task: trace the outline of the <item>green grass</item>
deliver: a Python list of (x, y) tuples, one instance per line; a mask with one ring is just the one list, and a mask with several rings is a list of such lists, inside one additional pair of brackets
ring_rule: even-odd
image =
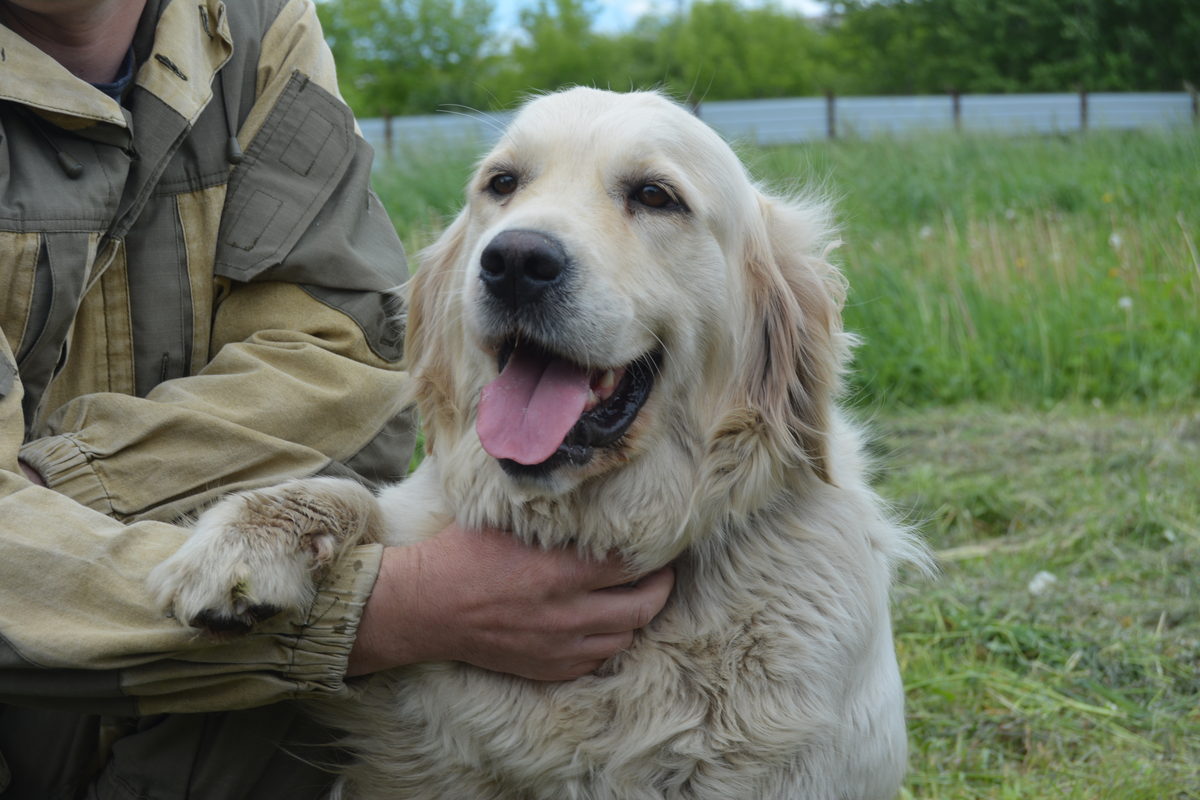
[(1200, 134), (1187, 130), (1170, 133), (1106, 133), (1060, 138), (1009, 138), (943, 135), (925, 138), (855, 141), (753, 152), (747, 158), (762, 176), (818, 175), (840, 202), (845, 244), (839, 256), (852, 285), (845, 322), (866, 340), (857, 360), (856, 389), (870, 400), (886, 406), (942, 404), (975, 399), (1012, 407), (1045, 406), (1064, 400), (1167, 403), (1200, 398), (1200, 182)]
[[(1049, 412), (1005, 413), (969, 405), (951, 409), (926, 409), (894, 414), (877, 423), (884, 472), (881, 491), (924, 524), (926, 538), (938, 554), (942, 573), (935, 581), (905, 575), (895, 600), (897, 646), (907, 689), (911, 749), (908, 795), (917, 798), (1108, 798), (1115, 800), (1200, 798), (1200, 479), (1200, 413), (1059, 408)], [(1029, 588), (1040, 571), (1055, 577), (1039, 594)]]
[[(919, 406), (976, 400), (1012, 407), (1047, 407), (1061, 401), (1173, 403), (1200, 400), (1200, 135), (1186, 128), (1176, 132), (1096, 133), (1081, 137), (1001, 137), (938, 135), (900, 139), (846, 140), (767, 149), (739, 147), (755, 176), (779, 189), (815, 184), (837, 199), (844, 243), (836, 255), (851, 282), (845, 324), (864, 338), (851, 382), (857, 400), (876, 407)], [(377, 186), (410, 249), (424, 247), (461, 203), (462, 187), (477, 152), (445, 145), (405, 154), (378, 174)]]
[[(1200, 135), (1186, 129), (1170, 133), (1093, 133), (1086, 136), (1009, 138), (943, 135), (905, 139), (852, 140), (773, 149), (738, 148), (758, 179), (781, 189), (815, 183), (837, 199), (843, 227), (839, 259), (850, 281), (846, 326), (862, 335), (849, 398), (875, 428), (881, 490), (922, 533), (938, 555), (942, 573), (935, 580), (904, 573), (894, 602), (897, 645), (908, 694), (911, 752), (906, 797), (957, 800), (984, 798), (1134, 800), (1200, 798), (1200, 255)], [(426, 245), (457, 208), (475, 152), (445, 149), (403, 156), (376, 183), (410, 250)], [(1041, 571), (1054, 577), (1039, 593), (1029, 587)]]

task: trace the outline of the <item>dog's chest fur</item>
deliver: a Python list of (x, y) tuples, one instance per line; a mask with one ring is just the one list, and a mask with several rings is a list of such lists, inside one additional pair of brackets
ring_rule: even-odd
[[(375, 678), (363, 691), (353, 718), (336, 721), (354, 733), (352, 744), (359, 758), (348, 774), (347, 798), (493, 798), (500, 800), (787, 797), (804, 784), (811, 760), (832, 758), (838, 732), (846, 728), (847, 699), (831, 693), (830, 674), (841, 682), (870, 657), (873, 635), (860, 621), (875, 617), (877, 597), (858, 591), (858, 602), (825, 603), (824, 597), (854, 589), (844, 585), (847, 565), (834, 562), (840, 550), (824, 551), (818, 540), (805, 544), (779, 518), (756, 521), (757, 528), (725, 532), (719, 552), (692, 551), (678, 563), (676, 591), (670, 605), (605, 674), (557, 685), (531, 682), (456, 664), (424, 665)], [(867, 541), (858, 555), (871, 562)], [(833, 797), (813, 787), (809, 797)]]

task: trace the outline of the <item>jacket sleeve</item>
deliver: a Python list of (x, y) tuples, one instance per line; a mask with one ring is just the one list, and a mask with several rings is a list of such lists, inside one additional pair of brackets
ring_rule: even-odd
[[(393, 229), (368, 187), (370, 155), (330, 82), (332, 71), (310, 4), (291, 0), (264, 39), (255, 101), (239, 132), (247, 157), (231, 178), (216, 250), (216, 275), (229, 290), (214, 314), (210, 362), (195, 375), (161, 383), (144, 398), (105, 392), (73, 398), (53, 413), (41, 437), (22, 445), (21, 385), (8, 341), (0, 335), (0, 675), (0, 702), (59, 706), (110, 713), (229, 710), (305, 695), (339, 693), (363, 605), (377, 576), (381, 547), (359, 546), (325, 579), (312, 606), (301, 613), (279, 615), (243, 637), (217, 641), (193, 633), (155, 608), (145, 587), (146, 575), (181, 544), (187, 531), (172, 522), (229, 490), (274, 483), (289, 477), (341, 471), (382, 438), (393, 461), (407, 448), (397, 427), (406, 377), (399, 370), (399, 311), (387, 290), (403, 280), (403, 257)], [(273, 153), (288, 125), (315, 107), (328, 127), (311, 117), (285, 153)], [(50, 488), (34, 487), (19, 473), (18, 456), (37, 467)], [(324, 131), (349, 146), (311, 152), (311, 137)], [(292, 175), (319, 179), (319, 191), (296, 192)], [(290, 202), (302, 200), (304, 207), (289, 218)]]
[(7, 340), (0, 335), (0, 702), (70, 708), (101, 713), (128, 714), (236, 709), (307, 695), (338, 693), (344, 689), (343, 676), (363, 606), (377, 574), (381, 548), (376, 545), (355, 548), (324, 581), (311, 608), (296, 614), (282, 614), (243, 636), (218, 642), (185, 629), (154, 606), (146, 588), (146, 573), (182, 543), (187, 530), (150, 519), (127, 525), (83, 506), (60, 493), (30, 484), (20, 473), (17, 458), (23, 430), (21, 388)]

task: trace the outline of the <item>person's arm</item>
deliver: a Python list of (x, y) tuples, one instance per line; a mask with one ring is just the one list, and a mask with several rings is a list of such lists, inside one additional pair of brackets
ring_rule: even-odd
[(366, 338), (351, 319), (317, 301), (300, 287), (278, 281), (240, 286), (218, 309), (213, 337), (223, 345), (199, 374), (161, 384), (144, 397), (110, 393), (88, 394), (66, 402), (50, 418), (42, 436), (21, 446), (20, 456), (54, 490), (114, 519), (172, 521), (212, 502), (223, 493), (322, 473), (347, 474), (342, 466), (380, 435), (390, 444), (395, 476), (401, 475), (408, 461), (412, 431), (388, 426), (403, 410), (406, 375), (370, 351)]
[(358, 547), (325, 579), (311, 608), (280, 615), (241, 638), (218, 641), (201, 635), (164, 616), (146, 590), (146, 573), (178, 547), (188, 533), (182, 528), (152, 520), (126, 525), (27, 480), (17, 458), (24, 429), (20, 383), (6, 337), (0, 336), (0, 372), (9, 376), (0, 383), (0, 702), (67, 707), (106, 713), (134, 714), (247, 707), (299, 696), (341, 692), (347, 661), (364, 604), (376, 578), (382, 547)]
[(336, 694), (344, 690), (344, 677), (431, 659), (459, 660), (536, 679), (561, 680), (585, 674), (631, 643), (634, 628), (642, 627), (665, 603), (673, 581), (670, 571), (659, 571), (633, 588), (609, 588), (627, 580), (619, 557), (593, 563), (568, 550), (545, 551), (523, 545), (500, 531), (470, 532), (451, 526), (435, 538), (409, 548), (354, 547), (325, 577), (310, 608), (278, 615), (241, 636), (217, 640), (165, 617), (147, 591), (146, 573), (176, 550), (188, 531), (152, 520), (125, 525), (25, 479), (17, 455), (23, 428), (20, 387), (6, 339), (0, 335), (0, 369), (9, 379), (0, 383), (0, 701), (125, 715), (235, 709), (289, 698)]
[[(160, 384), (145, 397), (108, 393), (85, 394), (59, 405), (32, 441), (25, 442), (20, 383), (9, 341), (0, 335), (0, 700), (123, 713), (226, 709), (340, 691), (359, 617), (376, 578), (382, 547), (359, 547), (324, 579), (312, 607), (272, 619), (244, 637), (216, 642), (165, 617), (146, 589), (146, 574), (177, 548), (187, 534), (172, 522), (230, 490), (324, 471), (338, 474), (380, 434), (394, 442), (388, 425), (402, 405), (396, 309), (388, 291), (406, 275), (399, 241), (369, 187), (370, 154), (331, 85), (333, 69), (309, 3), (289, 1), (264, 35), (252, 78), (253, 101), (239, 122), (246, 158), (231, 174), (220, 233), (215, 243), (215, 275), (226, 289), (212, 319), (210, 360), (196, 375)], [(276, 135), (312, 111), (308, 132), (319, 132), (321, 119), (329, 121), (328, 148), (310, 151), (307, 134)], [(262, 215), (253, 204), (270, 195), (303, 204), (303, 214)], [(310, 170), (297, 160), (306, 153), (317, 159)], [(394, 450), (396, 461), (407, 458), (402, 440)], [(49, 488), (28, 481), (36, 474)]]
[[(196, 320), (212, 319), (209, 360), (197, 374), (159, 384), (144, 397), (113, 393), (86, 394), (61, 403), (20, 455), (55, 490), (109, 516), (125, 521), (148, 519), (170, 521), (206, 505), (222, 493), (322, 473), (347, 475), (346, 462), (378, 479), (403, 475), (412, 433), (396, 423), (402, 409), (405, 378), (399, 371), (402, 338), (401, 305), (391, 291), (408, 278), (402, 247), (383, 208), (370, 189), (371, 152), (357, 132), (351, 112), (337, 96), (333, 65), (310, 2), (289, 0), (263, 34), (254, 70), (253, 102), (231, 103), (244, 110), (238, 136), (246, 156), (230, 173), (218, 235), (190, 247), (211, 249), (214, 277), (225, 289), (213, 315), (200, 308)], [(237, 75), (219, 83), (237, 88), (245, 82)]]
[[(379, 266), (400, 253), (379, 204), (365, 188), (370, 167), (364, 149), (351, 156), (337, 184), (294, 239), (265, 232), (257, 240), (276, 249), (232, 248), (223, 229), (218, 271), (233, 289), (218, 308), (213, 330), (213, 360), (197, 375), (161, 384), (146, 397), (93, 393), (68, 402), (53, 414), (44, 436), (22, 445), (21, 389), (9, 343), (0, 335), (0, 701), (126, 714), (230, 709), (341, 691), (353, 647), (357, 673), (431, 657), (456, 658), (538, 677), (575, 673), (602, 654), (588, 638), (607, 629), (626, 629), (666, 599), (661, 579), (643, 591), (620, 590), (625, 603), (587, 602), (595, 589), (620, 570), (620, 563), (589, 564), (568, 553), (548, 563), (543, 552), (518, 548), (511, 556), (528, 564), (531, 580), (496, 596), (493, 605), (511, 629), (479, 615), (456, 644), (436, 643), (445, 633), (428, 627), (468, 613), (471, 593), (429, 615), (396, 598), (424, 596), (430, 574), (389, 550), (389, 571), (372, 595), (383, 551), (378, 545), (355, 548), (325, 577), (310, 608), (276, 616), (242, 637), (214, 640), (163, 616), (145, 589), (147, 572), (177, 549), (187, 531), (169, 522), (229, 490), (337, 469), (340, 462), (360, 452), (398, 410), (404, 376), (396, 371), (395, 326), (385, 293), (395, 274)], [(273, 34), (280, 64), (294, 66), (322, 51), (306, 5), (289, 3), (300, 14)], [(280, 66), (260, 74), (262, 102), (314, 89)], [(271, 168), (252, 134), (271, 124), (271, 103), (244, 124), (248, 165)], [(441, 548), (441, 561), (450, 575), (488, 573), (470, 549)], [(369, 602), (375, 634), (354, 645), (356, 630)], [(249, 168), (229, 199), (255, 197)], [(45, 478), (47, 489), (29, 482), (27, 469)], [(603, 648), (610, 655), (626, 640), (618, 636)]]

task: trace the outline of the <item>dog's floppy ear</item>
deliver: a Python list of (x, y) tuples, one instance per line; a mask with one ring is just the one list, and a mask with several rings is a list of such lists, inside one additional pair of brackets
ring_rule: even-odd
[(832, 231), (828, 207), (820, 202), (786, 201), (759, 196), (762, 225), (747, 241), (745, 264), (751, 326), (746, 338), (740, 397), (759, 417), (771, 456), (779, 463), (808, 466), (821, 479), (832, 483), (827, 438), (849, 341), (842, 331), (840, 311), (846, 289), (839, 272), (825, 260)]
[(463, 411), (456, 402), (455, 364), (450, 354), (461, 351), (461, 327), (455, 323), (455, 296), (459, 292), (457, 268), (466, 245), (467, 215), (465, 209), (437, 240), (418, 255), (418, 271), (406, 285), (408, 305), (405, 351), (408, 368), (416, 383), (416, 398), (423, 422), (426, 452), (432, 452), (436, 431), (454, 429)]

